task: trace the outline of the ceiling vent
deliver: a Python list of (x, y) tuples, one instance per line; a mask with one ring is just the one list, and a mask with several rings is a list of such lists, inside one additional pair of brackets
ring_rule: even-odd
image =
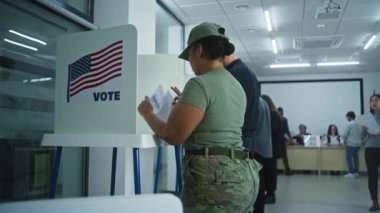
[(342, 9), (341, 8), (331, 9), (326, 9), (326, 7), (319, 7), (321, 8), (317, 8), (316, 14), (315, 18), (318, 20), (338, 19), (339, 19), (342, 13)]
[(333, 36), (325, 36), (305, 37), (295, 37), (293, 41), (293, 48), (297, 50), (304, 49), (324, 48), (336, 48), (340, 46), (342, 42), (344, 36), (342, 35), (337, 35)]
[(297, 55), (290, 55), (283, 54), (279, 55), (276, 55), (275, 62), (280, 64), (285, 63), (298, 63), (302, 62), (302, 60), (301, 55), (295, 54)]

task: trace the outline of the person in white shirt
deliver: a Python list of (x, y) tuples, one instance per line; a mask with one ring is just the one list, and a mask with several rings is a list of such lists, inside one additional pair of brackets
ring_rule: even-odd
[(343, 132), (342, 136), (344, 139), (346, 146), (346, 158), (349, 170), (347, 174), (343, 176), (349, 178), (358, 177), (358, 171), (359, 163), (358, 154), (360, 147), (362, 143), (362, 128), (360, 124), (355, 120), (355, 116), (356, 117), (354, 112), (351, 111), (346, 114), (346, 118), (348, 121), (348, 123)]
[(333, 145), (342, 145), (341, 135), (340, 137), (337, 126), (334, 124), (330, 124), (328, 128), (327, 137), (327, 144), (328, 146)]

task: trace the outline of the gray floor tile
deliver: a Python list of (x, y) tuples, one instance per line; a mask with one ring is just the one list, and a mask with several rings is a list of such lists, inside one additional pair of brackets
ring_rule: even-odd
[(341, 176), (319, 175), (298, 175), (288, 176), (278, 175), (278, 185), (276, 193), (277, 200), (276, 204), (266, 205), (266, 213), (368, 213), (368, 208), (371, 203), (371, 201), (367, 186), (367, 176), (362, 176), (355, 179), (346, 179)]

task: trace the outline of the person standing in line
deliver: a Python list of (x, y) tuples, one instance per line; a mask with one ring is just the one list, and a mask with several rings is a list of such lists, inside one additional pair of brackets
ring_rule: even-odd
[[(380, 165), (380, 133), (374, 134), (368, 132), (368, 128), (364, 126), (363, 129), (363, 134), (366, 139), (365, 154), (365, 158), (368, 174), (368, 186), (370, 194), (372, 200), (372, 204), (368, 211), (376, 211), (380, 210), (378, 198), (378, 181)], [(380, 126), (380, 94), (373, 94), (370, 99), (370, 110), (378, 126)]]
[(361, 125), (355, 120), (356, 114), (352, 111), (351, 111), (346, 114), (346, 118), (348, 121), (348, 123), (345, 128), (343, 132), (342, 136), (346, 145), (346, 158), (347, 164), (349, 169), (348, 174), (344, 175), (344, 177), (349, 178), (359, 177), (359, 161), (358, 154), (362, 141), (362, 130)]
[(244, 90), (246, 97), (247, 101), (244, 122), (242, 129), (242, 134), (243, 146), (248, 150), (252, 152), (254, 143), (253, 138), (254, 131), (256, 131), (258, 127), (258, 112), (259, 100), (260, 92), (256, 75), (246, 65), (246, 64), (233, 53), (232, 54), (224, 57), (223, 59), (223, 63), (225, 67), (236, 79), (240, 83)]
[(266, 179), (268, 174), (272, 173), (272, 159), (273, 155), (272, 146), (271, 124), (270, 115), (270, 110), (266, 102), (259, 96), (259, 108), (258, 106), (259, 111), (257, 119), (258, 119), (258, 127), (257, 131), (255, 131), (254, 135), (254, 139), (255, 143), (253, 145), (254, 154), (254, 158), (263, 166), (262, 170), (259, 172), (260, 178), (260, 183), (258, 195), (256, 201), (254, 205), (254, 213), (264, 213), (265, 209), (265, 184), (271, 179)]
[(278, 111), (280, 114), (281, 115), (284, 132), (284, 144), (283, 161), (285, 169), (285, 175), (293, 175), (293, 173), (291, 169), (290, 169), (288, 157), (287, 150), (287, 145), (290, 141), (291, 140), (291, 136), (288, 123), (288, 119), (284, 116), (284, 112), (282, 107), (278, 107)]
[(258, 172), (261, 166), (255, 161), (249, 158), (248, 152), (242, 150), (241, 127), (243, 126), (246, 101), (244, 91), (238, 81), (224, 68), (222, 59), (226, 55), (230, 55), (233, 51), (232, 45), (224, 34), (225, 29), (217, 24), (206, 22), (196, 26), (191, 31), (187, 42), (188, 46), (178, 57), (189, 61), (196, 76), (187, 82), (182, 93), (176, 92), (179, 97), (178, 103), (174, 105), (167, 122), (161, 121), (154, 113), (148, 97), (138, 105), (138, 110), (156, 135), (171, 144), (183, 144), (185, 151), (183, 162), (183, 168), (184, 186), (181, 194), (181, 198), (185, 212), (238, 212), (245, 213), (251, 211), (259, 186)]
[[(224, 57), (223, 59), (223, 63), (225, 67), (235, 78), (239, 82), (243, 88), (247, 99), (244, 121), (242, 129), (242, 135), (243, 145), (250, 153), (250, 158), (253, 158), (254, 154), (254, 144), (258, 142), (254, 140), (254, 133), (258, 130), (259, 99), (260, 93), (257, 78), (253, 71), (250, 70), (243, 61), (238, 58), (233, 52), (232, 54)], [(262, 206), (256, 207), (257, 200), (263, 200), (262, 194), (260, 194), (260, 188), (259, 193), (255, 203), (254, 212), (261, 213), (259, 212), (264, 212), (264, 202), (262, 202)]]
[(273, 155), (269, 162), (270, 169), (266, 172), (265, 180), (269, 180), (265, 184), (265, 189), (266, 193), (265, 198), (265, 203), (271, 204), (276, 202), (275, 192), (277, 188), (277, 159), (281, 158), (283, 157), (284, 145), (283, 140), (284, 134), (283, 127), (280, 114), (277, 109), (272, 100), (268, 95), (263, 95), (261, 96), (268, 105), (270, 110), (271, 127), (272, 147), (272, 153)]

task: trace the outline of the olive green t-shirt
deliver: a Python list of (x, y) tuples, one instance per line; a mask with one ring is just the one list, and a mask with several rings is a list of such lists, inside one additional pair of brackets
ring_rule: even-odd
[(220, 70), (216, 71), (210, 71), (202, 75), (193, 78), (188, 81), (180, 98), (180, 102), (191, 104), (204, 112), (204, 116), (202, 120), (189, 137), (184, 144), (184, 148), (189, 149), (199, 149), (207, 147), (225, 147), (229, 148), (234, 147), (239, 148), (242, 146), (241, 135), (241, 129), (243, 125), (246, 103), (246, 99), (244, 91), (239, 82), (226, 70)]

